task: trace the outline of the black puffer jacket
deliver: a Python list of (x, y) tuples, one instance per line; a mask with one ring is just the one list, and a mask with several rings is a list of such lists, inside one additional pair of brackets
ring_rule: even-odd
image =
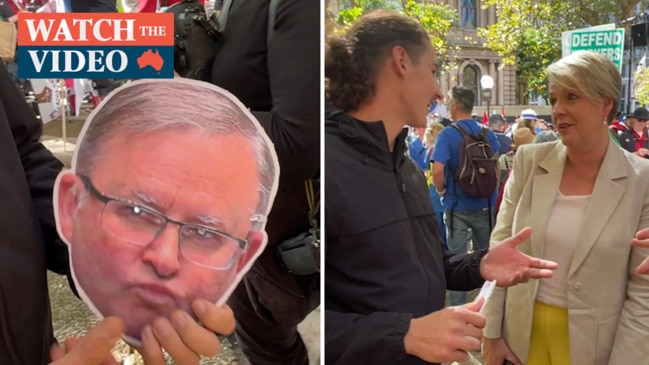
[(443, 308), (446, 289), (469, 290), (480, 286), (484, 282), (479, 274), (478, 263), (484, 252), (454, 256), (443, 252), (440, 235), (424, 176), (417, 166), (406, 156), (405, 130), (398, 136), (393, 153), (389, 151), (387, 136), (382, 122), (367, 123), (358, 121), (341, 112), (329, 116), (325, 126), (325, 274), (325, 359), (327, 364), (425, 364), (422, 360), (405, 354), (403, 340), (411, 318), (419, 317)]
[[(632, 129), (628, 129), (621, 132), (618, 137), (619, 141), (622, 148), (632, 153), (636, 152), (637, 142), (635, 135), (635, 133)], [(649, 137), (646, 130), (644, 130), (645, 137), (643, 145), (644, 148), (649, 148)]]
[(279, 188), (266, 226), (268, 245), (243, 280), (245, 287), (254, 288), (256, 298), (250, 300), (257, 301), (272, 313), (272, 319), (286, 328), (297, 325), (319, 302), (319, 274), (300, 276), (291, 274), (278, 262), (274, 248), (282, 242), (309, 230), (308, 206), (304, 185), (304, 180), (319, 177), (320, 167), (320, 141), (321, 119), (319, 90), (320, 86), (320, 32), (319, 23), (320, 3), (316, 1), (283, 0), (278, 3), (272, 37), (267, 38), (269, 0), (234, 0), (229, 11), (222, 47), (216, 56), (212, 72), (212, 83), (228, 90), (240, 99), (258, 120), (274, 144), (280, 164)]
[(68, 272), (67, 247), (59, 241), (55, 227), (52, 203), (53, 182), (63, 165), (39, 142), (42, 124), (35, 117), (11, 80), (4, 66), (0, 65), (0, 264), (0, 365), (35, 365), (49, 363), (49, 349), (53, 340), (46, 272), (46, 267), (61, 273)]

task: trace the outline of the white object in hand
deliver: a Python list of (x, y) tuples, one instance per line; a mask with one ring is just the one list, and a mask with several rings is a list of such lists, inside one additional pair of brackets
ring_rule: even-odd
[(492, 281), (485, 281), (477, 297), (476, 296), (476, 300), (478, 300), (482, 297), (484, 298), (484, 302), (480, 309), (479, 313), (482, 313), (488, 302), (493, 292), (496, 285), (496, 281)]

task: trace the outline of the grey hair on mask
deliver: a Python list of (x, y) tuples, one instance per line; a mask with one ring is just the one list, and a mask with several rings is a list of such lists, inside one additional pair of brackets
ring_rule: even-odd
[(207, 133), (226, 134), (238, 134), (247, 138), (254, 149), (259, 177), (259, 201), (253, 219), (265, 219), (277, 187), (278, 164), (273, 145), (254, 118), (236, 98), (226, 91), (210, 84), (193, 80), (181, 79), (166, 80), (161, 79), (135, 81), (116, 90), (95, 109), (88, 119), (73, 164), (78, 174), (90, 175), (95, 165), (107, 151), (102, 150), (115, 134), (131, 135), (154, 131), (173, 129), (195, 130)]

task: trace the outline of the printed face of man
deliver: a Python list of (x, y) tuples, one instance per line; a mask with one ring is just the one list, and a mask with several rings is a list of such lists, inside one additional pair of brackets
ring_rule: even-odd
[[(253, 256), (263, 243), (263, 233), (252, 231), (250, 219), (255, 213), (259, 198), (258, 186), (259, 180), (254, 149), (250, 142), (240, 134), (217, 134), (187, 129), (174, 128), (132, 135), (118, 133), (107, 142), (95, 160), (91, 173), (84, 177), (70, 173), (62, 176), (58, 187), (59, 199), (58, 206), (61, 231), (70, 245), (73, 274), (77, 285), (103, 316), (117, 316), (126, 320), (126, 336), (139, 340), (141, 330), (157, 316), (169, 316), (174, 309), (182, 309), (191, 314), (191, 302), (199, 297), (216, 303), (233, 283), (238, 272)], [(245, 250), (238, 247), (244, 240), (248, 240)]]

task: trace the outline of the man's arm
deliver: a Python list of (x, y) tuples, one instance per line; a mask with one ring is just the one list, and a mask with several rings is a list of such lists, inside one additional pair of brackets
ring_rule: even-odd
[(443, 197), (446, 191), (445, 178), (445, 166), (442, 162), (433, 161), (433, 174), (432, 172), (433, 179), (433, 183), (439, 195)]
[(467, 254), (454, 254), (445, 253), (444, 260), (448, 289), (455, 290), (469, 290), (476, 288), (486, 280), (494, 280), (499, 287), (506, 288), (533, 278), (538, 279), (551, 277), (557, 268), (557, 263), (527, 255), (517, 250), (517, 246), (529, 239), (531, 235), (531, 229), (528, 227), (492, 246), (490, 250), (482, 250)]
[(328, 363), (355, 364), (392, 364), (399, 360), (404, 359), (406, 355), (404, 343), (404, 338), (408, 330), (412, 316), (408, 314), (378, 312), (367, 315), (363, 315), (351, 313), (343, 313), (331, 310), (325, 310), (325, 357)]
[(380, 312), (364, 315), (325, 310), (325, 355), (327, 363), (388, 365), (405, 359), (408, 354), (430, 362), (466, 361), (468, 351), (479, 350), (485, 319), (478, 312), (483, 302), (480, 301), (459, 307), (445, 308), (415, 319), (409, 314)]
[(452, 128), (444, 128), (439, 134), (436, 140), (431, 160), (433, 161), (432, 173), (433, 179), (433, 183), (439, 195), (443, 198), (446, 191), (445, 172), (445, 167), (449, 164), (451, 153), (451, 148), (449, 144), (449, 133), (453, 133)]
[(464, 253), (458, 254), (445, 251), (443, 258), (447, 289), (449, 290), (468, 291), (478, 288), (485, 282), (480, 273), (480, 262), (487, 252), (486, 248), (469, 254)]
[(65, 274), (69, 273), (67, 245), (60, 241), (55, 225), (52, 196), (54, 182), (63, 165), (39, 141), (42, 129), (42, 124), (36, 117), (12, 81), (4, 66), (0, 66), (0, 95), (3, 105), (9, 106), (6, 111), (10, 126), (27, 180), (32, 200), (34, 214), (38, 219), (45, 243), (47, 264), (49, 269), (60, 274)]
[(312, 1), (284, 0), (279, 2), (273, 35), (268, 48), (268, 68), (272, 99), (272, 110), (268, 112), (252, 111), (269, 135), (275, 146), (282, 169), (282, 173), (303, 180), (314, 177), (320, 171), (320, 130), (321, 126), (320, 93), (320, 24), (314, 19), (320, 19), (320, 3)]

